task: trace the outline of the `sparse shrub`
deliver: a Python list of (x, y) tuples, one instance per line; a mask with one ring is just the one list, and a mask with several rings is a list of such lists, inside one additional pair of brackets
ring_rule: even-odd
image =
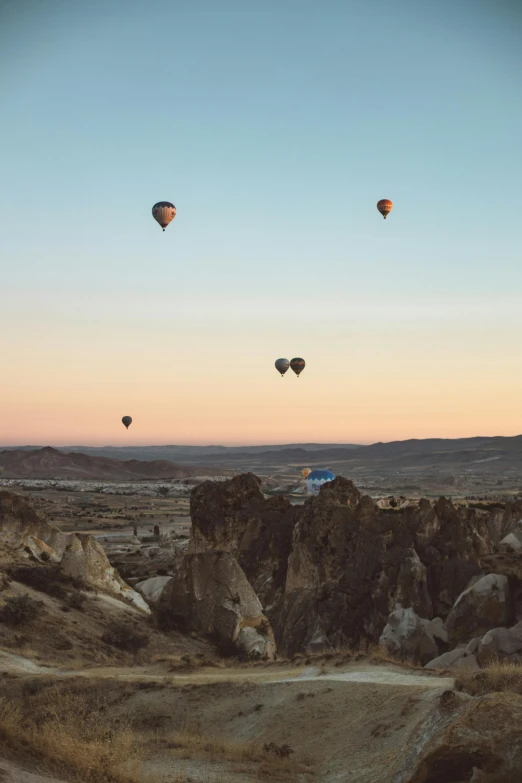
[(170, 487), (162, 486), (160, 487), (159, 487), (157, 491), (159, 495), (163, 497), (167, 497), (168, 496), (170, 491)]
[(229, 658), (238, 657), (238, 651), (236, 647), (233, 642), (227, 639), (220, 637), (214, 637), (214, 642), (218, 653), (220, 657), (225, 658)]
[(34, 600), (27, 595), (17, 596), (8, 599), (0, 611), (0, 621), (16, 627), (25, 625), (31, 622), (37, 618), (41, 610), (41, 603)]
[(175, 615), (170, 608), (163, 606), (158, 606), (155, 610), (151, 620), (158, 630), (165, 632), (176, 630), (182, 631), (186, 630), (186, 619), (181, 616)]
[(86, 594), (79, 592), (74, 592), (69, 594), (67, 601), (70, 607), (79, 611), (83, 611), (84, 604), (86, 600)]
[(108, 645), (132, 653), (136, 653), (148, 644), (151, 638), (148, 635), (139, 633), (131, 626), (124, 623), (116, 623), (101, 636), (101, 640)]
[(22, 566), (10, 569), (9, 573), (12, 579), (36, 590), (56, 598), (64, 599), (67, 595), (67, 588), (73, 588), (80, 589), (85, 586), (81, 579), (70, 576), (57, 567), (53, 566)]
[(274, 742), (273, 742), (263, 744), (263, 750), (268, 754), (273, 754), (281, 758), (289, 758), (290, 755), (294, 753), (293, 749), (287, 744), (282, 745), (278, 745)]

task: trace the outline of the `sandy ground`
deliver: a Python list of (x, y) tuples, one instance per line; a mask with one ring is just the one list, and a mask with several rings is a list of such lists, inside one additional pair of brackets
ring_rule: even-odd
[[(197, 752), (180, 753), (171, 750), (173, 735), (183, 731), (228, 743), (246, 742), (286, 744), (293, 750), (292, 759), (307, 768), (295, 780), (331, 783), (392, 783), (406, 763), (406, 753), (413, 734), (436, 706), (441, 693), (455, 686), (451, 678), (434, 676), (388, 664), (374, 664), (362, 661), (325, 669), (316, 666), (300, 667), (290, 664), (203, 670), (172, 674), (165, 663), (136, 667), (95, 667), (71, 670), (42, 666), (13, 653), (0, 653), (0, 670), (25, 679), (37, 676), (56, 682), (74, 677), (100, 684), (115, 696), (111, 714), (116, 719), (132, 716), (133, 729), (142, 737), (144, 750), (143, 778), (167, 783), (183, 772), (196, 783), (212, 783), (225, 780), (249, 783), (260, 779), (254, 765), (205, 756)], [(56, 783), (44, 778), (19, 777), (21, 783)]]

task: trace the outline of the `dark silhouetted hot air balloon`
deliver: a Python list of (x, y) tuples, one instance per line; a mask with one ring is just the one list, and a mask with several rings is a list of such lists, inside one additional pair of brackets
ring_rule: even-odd
[(160, 224), (164, 232), (168, 224), (176, 217), (176, 207), (171, 203), (167, 201), (160, 201), (153, 206), (152, 211), (153, 218)]
[(283, 377), (285, 373), (286, 373), (290, 366), (290, 361), (284, 358), (279, 359), (275, 361), (275, 366), (277, 370)]
[(300, 358), (293, 358), (290, 362), (290, 367), (298, 377), (302, 371), (303, 371), (305, 367), (305, 363), (304, 359)]
[(125, 416), (122, 418), (122, 422), (126, 428), (127, 430), (132, 422), (132, 418), (129, 416)]
[(387, 215), (392, 211), (393, 205), (392, 201), (387, 199), (381, 199), (377, 204), (378, 211), (382, 214), (384, 219), (386, 219)]

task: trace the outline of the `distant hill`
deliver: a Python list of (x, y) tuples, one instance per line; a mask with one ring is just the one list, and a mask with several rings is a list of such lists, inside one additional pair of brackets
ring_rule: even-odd
[[(307, 451), (321, 451), (329, 449), (353, 449), (359, 447), (354, 444), (331, 444), (305, 443), (299, 444), (232, 446), (211, 445), (207, 446), (175, 445), (149, 446), (132, 446), (126, 447), (110, 446), (98, 447), (75, 445), (64, 447), (56, 447), (57, 451), (68, 453), (72, 452), (114, 459), (126, 460), (133, 459), (146, 461), (159, 460), (166, 460), (184, 464), (206, 464), (213, 463), (220, 464), (222, 458), (237, 458), (241, 455), (248, 457), (262, 454), (282, 451), (287, 452), (297, 449)], [(42, 449), (42, 445), (28, 445), (13, 447), (0, 447), (0, 450), (17, 450), (32, 451)]]
[(33, 450), (21, 449), (11, 449), (0, 452), (1, 478), (24, 478), (94, 480), (113, 480), (118, 481), (135, 480), (174, 479), (186, 478), (196, 475), (223, 475), (223, 470), (219, 471), (203, 467), (187, 467), (163, 460), (146, 461), (132, 460), (122, 461), (99, 456), (92, 456), (80, 453), (69, 453), (49, 447)]
[(194, 474), (211, 475), (250, 471), (265, 475), (273, 473), (295, 472), (305, 467), (325, 467), (346, 475), (387, 475), (426, 473), (430, 474), (453, 473), (463, 475), (474, 473), (484, 475), (506, 474), (522, 475), (522, 435), (510, 437), (478, 437), (455, 439), (414, 439), (361, 446), (350, 444), (293, 444), (235, 447), (213, 446), (185, 446), (107, 447), (29, 448), (7, 449), (0, 453), (0, 466), (4, 467), (3, 476), (36, 477), (52, 471), (54, 477), (81, 477), (136, 479), (147, 478), (186, 477)]

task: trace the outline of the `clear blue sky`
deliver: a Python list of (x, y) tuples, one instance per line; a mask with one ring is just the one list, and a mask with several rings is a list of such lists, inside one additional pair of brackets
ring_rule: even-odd
[[(490, 397), (482, 434), (513, 434), (521, 429), (505, 398), (520, 395), (522, 275), (520, 225), (522, 154), (522, 11), (514, 2), (475, 0), (420, 1), (308, 0), (152, 2), (132, 0), (53, 1), (4, 0), (0, 5), (1, 185), (1, 334), (10, 337), (4, 366), (13, 382), (1, 401), (11, 439), (30, 437), (21, 424), (36, 388), (45, 398), (33, 429), (37, 439), (60, 407), (60, 393), (81, 396), (97, 382), (97, 407), (103, 406), (103, 386), (110, 381), (112, 398), (138, 405), (148, 394), (139, 386), (146, 372), (150, 387), (174, 397), (187, 377), (183, 405), (188, 405), (202, 365), (207, 364), (218, 397), (213, 422), (231, 393), (215, 376), (219, 367), (231, 367), (236, 394), (264, 393), (256, 373), (272, 372), (275, 357), (305, 355), (309, 364), (299, 383), (321, 365), (322, 381), (302, 407), (338, 393), (338, 420), (357, 368), (405, 364), (410, 375), (422, 358), (427, 392), (430, 349), (437, 374), (451, 371), (444, 363), (445, 345), (454, 351), (452, 372), (474, 354), (474, 367), (497, 373), (504, 400), (493, 420)], [(382, 436), (479, 434), (481, 417), (461, 426), (441, 409), (431, 422), (427, 403), (410, 428), (402, 418)], [(337, 440), (378, 440), (379, 428), (356, 424), (347, 410)], [(164, 235), (149, 213), (153, 202), (172, 199), (179, 213)], [(168, 431), (143, 430), (144, 440), (190, 440), (175, 422)], [(261, 434), (246, 417), (228, 441), (259, 440)], [(222, 428), (195, 433), (194, 440), (227, 440), (229, 421)], [(394, 211), (385, 223), (374, 208), (378, 198), (392, 198)], [(62, 421), (62, 440), (89, 439), (89, 427), (66, 430)], [(351, 403), (359, 409), (379, 381), (373, 376)], [(324, 371), (338, 363), (347, 369), (325, 386)], [(323, 439), (315, 425), (302, 431), (302, 440)], [(273, 441), (296, 436), (278, 425)], [(393, 382), (411, 388), (410, 379), (399, 374)], [(334, 429), (326, 428), (324, 440), (336, 439)], [(420, 343), (411, 342), (413, 333), (426, 335)], [(376, 422), (376, 408), (364, 414)]]

